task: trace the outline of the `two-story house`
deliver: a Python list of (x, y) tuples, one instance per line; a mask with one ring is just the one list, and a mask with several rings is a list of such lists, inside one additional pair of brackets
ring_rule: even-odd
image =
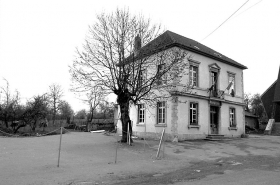
[[(201, 139), (205, 138), (209, 135), (223, 135), (229, 137), (239, 137), (245, 133), (244, 91), (243, 76), (243, 70), (248, 68), (247, 67), (225, 56), (218, 52), (195, 41), (167, 30), (166, 32), (159, 36), (164, 38), (165, 44), (166, 48), (178, 47), (187, 51), (192, 57), (186, 60), (189, 64), (187, 75), (183, 77), (186, 84), (189, 82), (192, 88), (188, 92), (180, 91), (181, 86), (177, 86), (174, 91), (170, 92), (172, 98), (165, 101), (159, 101), (154, 107), (148, 107), (144, 104), (140, 104), (135, 106), (131, 106), (130, 111), (130, 115), (133, 125), (133, 135), (152, 138), (159, 137), (164, 127), (168, 141), (178, 136), (179, 140), (192, 139)], [(117, 127), (119, 132), (121, 132), (121, 124), (118, 120)], [(160, 70), (161, 66), (160, 64), (157, 69)]]

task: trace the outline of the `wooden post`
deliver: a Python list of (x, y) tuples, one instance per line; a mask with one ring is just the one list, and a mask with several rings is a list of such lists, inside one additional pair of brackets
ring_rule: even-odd
[(165, 127), (162, 132), (162, 133), (159, 145), (156, 157), (157, 159), (159, 156), (159, 155), (162, 143), (163, 135), (164, 137)]
[(165, 133), (163, 136), (163, 157), (164, 159), (165, 147)]
[[(130, 142), (130, 130), (129, 130), (129, 125), (128, 125), (128, 129), (127, 129), (127, 137), (128, 137), (128, 140), (127, 139), (129, 145), (132, 143)], [(129, 124), (129, 123), (128, 123)]]
[(118, 144), (118, 140), (116, 143), (116, 147), (115, 160), (115, 165), (117, 162), (117, 156)]
[(145, 128), (144, 141), (144, 150), (145, 152), (146, 140), (146, 121), (145, 124)]
[(59, 150), (58, 159), (58, 163), (57, 167), (59, 167), (60, 157), (61, 146), (62, 136), (62, 127), (60, 127), (60, 137)]

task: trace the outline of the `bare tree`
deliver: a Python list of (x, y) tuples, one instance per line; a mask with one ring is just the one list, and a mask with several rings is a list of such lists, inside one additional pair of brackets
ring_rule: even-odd
[(6, 127), (8, 128), (9, 127), (8, 123), (9, 115), (9, 109), (11, 100), (11, 96), (10, 87), (8, 80), (7, 81), (4, 77), (3, 80), (6, 82), (6, 86), (5, 87), (1, 87), (1, 94), (2, 92), (4, 96), (3, 100), (4, 98), (1, 108), (1, 117), (4, 122)]
[(13, 123), (17, 118), (17, 111), (20, 105), (19, 106), (20, 100), (20, 95), (19, 91), (16, 90), (14, 94), (11, 93), (10, 88), (9, 82), (5, 78), (3, 79), (6, 83), (6, 86), (4, 87), (0, 87), (1, 93), (3, 93), (3, 103), (0, 102), (1, 106), (0, 111), (0, 119), (4, 121), (6, 127), (8, 128), (9, 126), (9, 121), (11, 121), (13, 125)]
[(83, 101), (85, 101), (89, 106), (90, 110), (90, 117), (88, 121), (90, 122), (92, 121), (94, 112), (96, 109), (100, 104), (100, 103), (104, 101), (104, 97), (105, 95), (102, 90), (103, 89), (101, 89), (97, 86), (93, 88), (87, 93), (86, 94), (87, 99)]
[(63, 91), (61, 86), (57, 84), (53, 84), (49, 86), (49, 98), (51, 106), (52, 116), (53, 124), (54, 126), (54, 124), (58, 110), (59, 106), (58, 108), (59, 102), (60, 102), (63, 95)]
[(122, 10), (118, 9), (111, 14), (107, 14), (103, 13), (97, 16), (97, 21), (94, 25), (90, 27), (89, 34), (81, 51), (77, 49), (77, 57), (70, 69), (73, 81), (78, 88), (82, 88), (86, 90), (98, 86), (104, 94), (113, 93), (117, 94), (117, 102), (120, 106), (122, 126), (122, 142), (126, 142), (127, 138), (126, 131), (130, 122), (129, 111), (129, 107), (130, 103), (136, 104), (139, 102), (144, 102), (151, 105), (160, 99), (170, 97), (169, 92), (173, 90), (174, 84), (178, 84), (189, 63), (184, 62), (188, 52), (177, 47), (169, 48), (166, 47), (164, 37), (158, 37), (162, 31), (161, 26), (151, 24), (150, 20), (140, 16), (131, 15), (129, 11), (125, 9)]
[(33, 99), (28, 102), (27, 103), (26, 109), (24, 114), (23, 115), (23, 119), (26, 124), (29, 124), (33, 132), (36, 129), (38, 121), (39, 121), (46, 118), (49, 112), (48, 103), (49, 105), (49, 100), (47, 95), (45, 94), (43, 95), (38, 95), (33, 97)]
[(251, 94), (249, 93), (245, 93), (244, 96), (245, 109), (246, 111), (250, 111), (249, 105), (250, 107), (252, 100)]
[(104, 115), (102, 116), (105, 120), (106, 118), (107, 117), (112, 118), (114, 109), (114, 104), (112, 103), (107, 102), (109, 101), (105, 101), (101, 103), (100, 106), (100, 112)]
[(74, 112), (70, 104), (66, 101), (62, 100), (63, 101), (60, 101), (58, 106), (59, 108), (59, 112), (62, 119), (66, 119), (66, 121), (69, 125), (70, 124), (70, 120), (74, 113)]

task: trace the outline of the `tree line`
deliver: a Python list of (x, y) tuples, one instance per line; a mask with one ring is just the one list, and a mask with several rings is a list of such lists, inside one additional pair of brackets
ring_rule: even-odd
[(93, 92), (87, 96), (87, 100), (82, 100), (87, 102), (89, 106), (90, 110), (89, 112), (84, 109), (80, 110), (75, 114), (71, 106), (67, 101), (62, 99), (64, 94), (62, 87), (58, 84), (53, 84), (49, 86), (49, 91), (39, 95), (36, 95), (29, 99), (23, 104), (19, 91), (11, 92), (10, 85), (8, 80), (4, 79), (5, 85), (0, 87), (0, 126), (2, 126), (12, 130), (15, 133), (17, 133), (19, 129), (28, 125), (33, 132), (38, 127), (50, 125), (55, 125), (55, 120), (65, 120), (69, 125), (75, 119), (85, 119), (90, 122), (94, 118), (109, 118), (113, 117), (113, 105), (105, 101), (101, 101), (101, 99), (97, 99), (91, 98), (97, 95)]
[(29, 125), (32, 131), (35, 131), (36, 127), (40, 126), (41, 123), (45, 123), (49, 120), (55, 121), (57, 119), (66, 119), (70, 120), (71, 116), (73, 116), (74, 112), (70, 104), (66, 101), (61, 99), (63, 96), (63, 90), (61, 86), (57, 84), (53, 84), (49, 86), (49, 92), (44, 93), (40, 95), (36, 95), (29, 99), (24, 103), (21, 102), (20, 92), (16, 90), (13, 94), (11, 91), (9, 82), (5, 78), (4, 80), (6, 85), (1, 87), (0, 106), (0, 121), (4, 127), (13, 129), (14, 134), (22, 127)]
[(258, 116), (260, 122), (267, 122), (268, 120), (268, 118), (264, 108), (263, 103), (262, 103), (260, 94), (258, 93), (252, 95), (251, 93), (245, 93), (244, 97), (245, 109), (247, 111), (257, 116)]

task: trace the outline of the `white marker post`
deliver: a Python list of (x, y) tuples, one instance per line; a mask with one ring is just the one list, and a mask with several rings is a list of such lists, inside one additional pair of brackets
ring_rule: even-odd
[(57, 167), (59, 167), (60, 157), (61, 146), (62, 136), (62, 127), (60, 127), (60, 139), (59, 150), (58, 159), (58, 163)]
[(117, 162), (117, 156), (118, 144), (118, 140), (116, 143), (116, 147), (115, 160), (115, 165)]
[(160, 149), (161, 149), (162, 141), (165, 131), (165, 127), (162, 132), (162, 133), (159, 145), (156, 157), (157, 159), (159, 157)]

